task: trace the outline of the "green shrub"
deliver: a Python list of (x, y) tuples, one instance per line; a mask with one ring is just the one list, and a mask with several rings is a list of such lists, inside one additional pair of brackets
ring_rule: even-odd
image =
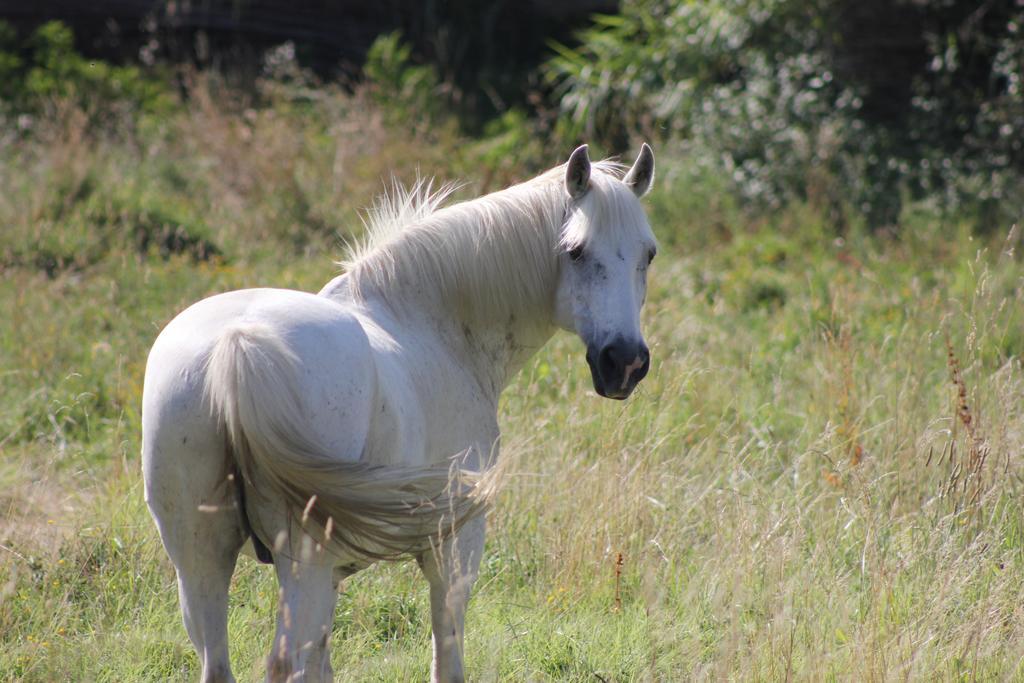
[(39, 26), (26, 40), (20, 40), (15, 30), (7, 23), (0, 21), (0, 100), (6, 110), (16, 112), (36, 112), (55, 102), (70, 101), (95, 116), (121, 105), (129, 105), (145, 112), (161, 112), (169, 106), (172, 100), (165, 85), (133, 66), (116, 66), (100, 60), (87, 59), (75, 50), (73, 32), (60, 21), (51, 21)]
[(444, 101), (440, 97), (440, 81), (434, 68), (429, 65), (417, 65), (412, 62), (410, 46), (402, 40), (400, 32), (393, 32), (377, 38), (368, 51), (363, 70), (376, 103), (397, 123), (429, 125), (438, 121), (442, 117)]
[[(975, 2), (909, 3), (802, 0), (711, 0), (707, 2), (632, 0), (623, 3), (620, 15), (596, 17), (593, 26), (578, 35), (580, 47), (558, 46), (543, 70), (566, 117), (559, 130), (563, 137), (594, 139), (619, 150), (634, 136), (671, 142), (700, 169), (731, 178), (732, 190), (748, 205), (762, 210), (798, 200), (855, 208), (877, 226), (896, 222), (904, 198), (938, 197), (941, 210), (966, 209), (979, 213), (983, 223), (1003, 228), (1024, 209), (1020, 168), (1024, 167), (1024, 44), (1020, 39), (1024, 8), (1004, 4), (977, 9)], [(884, 29), (873, 18), (887, 16)]]

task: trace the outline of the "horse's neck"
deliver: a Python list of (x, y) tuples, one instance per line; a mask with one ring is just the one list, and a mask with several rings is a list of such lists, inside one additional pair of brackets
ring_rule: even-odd
[[(428, 245), (440, 250), (425, 260), (412, 250), (424, 249), (424, 242), (414, 239), (389, 246), (387, 251), (368, 257), (356, 267), (352, 282), (342, 277), (327, 284), (321, 294), (330, 298), (356, 300), (389, 308), (395, 320), (420, 334), (438, 335), (442, 344), (454, 354), (460, 365), (469, 369), (494, 400), (516, 372), (553, 334), (553, 309), (558, 266), (554, 251), (566, 213), (560, 185), (546, 177), (491, 195), (480, 204), (453, 207), (447, 217), (457, 239), (439, 238)], [(463, 248), (475, 236), (464, 231), (471, 227), (482, 231), (480, 250)]]
[(458, 365), (472, 374), (489, 400), (496, 406), (499, 395), (523, 366), (550, 338), (554, 332), (550, 311), (545, 308), (525, 309), (505, 320), (477, 320), (460, 317), (446, 308), (428, 306), (417, 313), (414, 325), (425, 334), (436, 335)]
[[(556, 329), (551, 321), (551, 312), (544, 306), (528, 309), (503, 321), (478, 321), (463, 319), (444, 306), (429, 304), (414, 310), (393, 311), (389, 318), (406, 328), (415, 328), (415, 335), (432, 335), (438, 337), (439, 344), (450, 351), (453, 357), (476, 378), (482, 390), (495, 402), (502, 391), (523, 366), (550, 338)], [(331, 279), (318, 294), (344, 305), (351, 305), (353, 301), (347, 274)], [(375, 304), (364, 301), (363, 305), (370, 303), (368, 310), (372, 310), (378, 305), (390, 308), (386, 300), (381, 299)]]
[(467, 341), (467, 355), (475, 359), (475, 373), (485, 387), (492, 393), (495, 400), (529, 359), (537, 353), (551, 337), (555, 329), (549, 320), (522, 320), (511, 322), (503, 327), (467, 327), (463, 334)]
[[(461, 283), (460, 289), (470, 289), (469, 298), (483, 292), (497, 300), (504, 291), (529, 292), (526, 299), (511, 298), (513, 306), (498, 305), (499, 314), (489, 311), (486, 299), (476, 301), (465, 308), (451, 306), (453, 301), (428, 298), (435, 306), (428, 304), (425, 310), (434, 325), (445, 338), (445, 342), (473, 373), (485, 391), (496, 402), (501, 392), (529, 359), (547, 342), (554, 332), (554, 305), (557, 282), (557, 262), (552, 261), (551, 266), (535, 270), (498, 268), (490, 273), (485, 286), (477, 279)], [(535, 224), (510, 224), (494, 232), (518, 241), (514, 234), (515, 230), (528, 230), (544, 239), (544, 249), (554, 254), (564, 209), (549, 217), (550, 210), (537, 209), (533, 217), (548, 217)], [(529, 273), (529, 285), (524, 286), (523, 273)], [(539, 185), (534, 191), (543, 193), (545, 185)], [(503, 249), (490, 245), (500, 253)]]

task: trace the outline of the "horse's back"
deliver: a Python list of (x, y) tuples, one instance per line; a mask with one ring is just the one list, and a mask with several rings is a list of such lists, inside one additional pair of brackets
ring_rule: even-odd
[(291, 369), (295, 395), (302, 401), (302, 415), (307, 429), (342, 459), (358, 459), (365, 444), (376, 378), (367, 337), (356, 317), (336, 303), (307, 293), (276, 289), (245, 289), (218, 295), (197, 302), (175, 317), (158, 336), (147, 362), (143, 396), (143, 463), (148, 481), (156, 468), (169, 466), (168, 460), (184, 459), (183, 467), (201, 466), (200, 461), (224, 455), (224, 433), (205, 396), (209, 359), (217, 343), (227, 334), (250, 335), (255, 344), (271, 336), (295, 361)]

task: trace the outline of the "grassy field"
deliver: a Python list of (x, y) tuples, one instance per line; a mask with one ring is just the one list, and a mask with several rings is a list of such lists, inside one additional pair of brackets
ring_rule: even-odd
[[(664, 152), (648, 208), (663, 248), (653, 268), (644, 324), (654, 359), (651, 374), (627, 404), (605, 401), (593, 394), (579, 341), (561, 334), (529, 365), (503, 398), (502, 417), (510, 476), (490, 518), (490, 538), (467, 624), (467, 666), (471, 679), (516, 681), (1013, 679), (1024, 676), (1024, 526), (1020, 506), (1024, 460), (1024, 332), (1018, 231), (980, 240), (963, 224), (911, 207), (893, 234), (866, 235), (854, 219), (841, 239), (827, 210), (808, 204), (759, 218), (744, 215), (710, 187), (689, 187), (684, 162)], [(359, 232), (358, 214), (392, 171), (406, 181), (421, 173), (468, 181), (465, 196), (496, 188), (561, 160), (563, 150), (508, 156), (507, 140), (466, 140), (450, 126), (428, 131), (399, 126), (364, 96), (328, 92), (311, 104), (248, 108), (199, 83), (186, 106), (160, 121), (136, 117), (98, 129), (74, 108), (56, 109), (27, 138), (5, 137), (0, 146), (0, 556), (0, 681), (196, 680), (199, 666), (181, 623), (172, 570), (143, 503), (139, 459), (139, 401), (146, 351), (162, 325), (191, 302), (212, 293), (254, 284), (315, 289), (335, 274), (341, 236)], [(423, 680), (430, 668), (427, 588), (413, 562), (377, 566), (346, 581), (334, 623), (333, 662), (339, 681)], [(271, 570), (243, 556), (233, 581), (230, 618), (233, 666), (240, 680), (258, 680), (273, 631), (277, 586)]]

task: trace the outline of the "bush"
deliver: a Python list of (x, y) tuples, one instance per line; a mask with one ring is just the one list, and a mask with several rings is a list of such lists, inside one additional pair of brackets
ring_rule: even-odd
[(0, 105), (10, 113), (35, 113), (57, 102), (69, 101), (96, 117), (119, 106), (127, 105), (146, 112), (158, 112), (170, 105), (171, 100), (166, 86), (156, 79), (148, 77), (134, 66), (115, 66), (99, 60), (88, 60), (75, 51), (73, 31), (59, 21), (51, 21), (40, 26), (25, 40), (20, 40), (15, 30), (7, 23), (0, 21)]
[[(557, 54), (543, 68), (566, 116), (562, 136), (584, 136), (621, 149), (633, 135), (673, 142), (696, 164), (732, 178), (733, 190), (753, 207), (776, 207), (795, 199), (851, 205), (877, 226), (895, 222), (905, 198), (939, 196), (943, 209), (981, 208), (992, 222), (1021, 212), (1021, 169), (1024, 165), (1024, 94), (1021, 82), (1024, 54), (1020, 37), (1024, 7), (955, 1), (924, 3), (842, 0), (714, 0), (699, 3), (664, 0), (625, 1), (620, 15), (597, 17), (592, 27), (579, 34), (580, 48), (554, 45)], [(887, 16), (884, 27), (875, 19)]]
[(444, 113), (444, 101), (440, 96), (441, 87), (435, 68), (429, 65), (417, 65), (412, 62), (410, 46), (403, 41), (399, 31), (380, 36), (369, 49), (363, 71), (375, 101), (396, 123), (428, 126), (440, 120)]

